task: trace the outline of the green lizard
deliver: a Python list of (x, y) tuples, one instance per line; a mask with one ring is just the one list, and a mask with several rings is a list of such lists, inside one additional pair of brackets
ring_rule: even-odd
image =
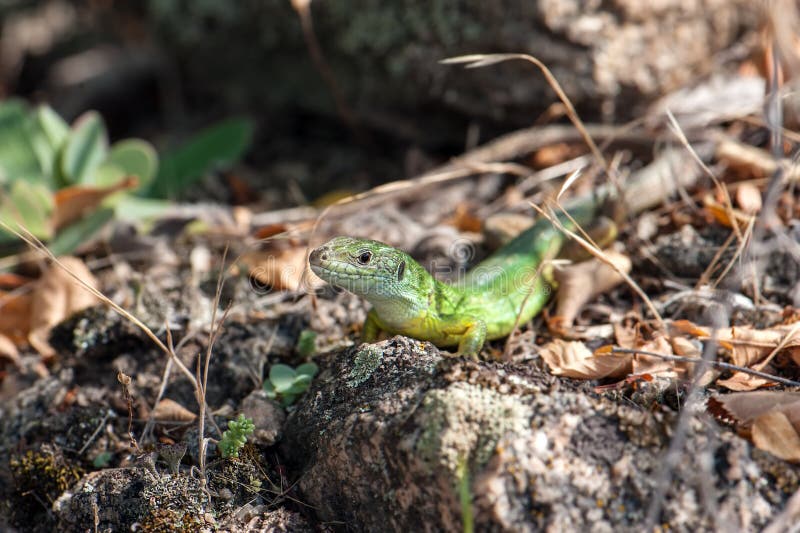
[[(547, 266), (548, 260), (557, 257), (566, 240), (565, 235), (546, 219), (542, 219), (516, 237), (453, 284), (440, 282), (407, 254), (382, 242), (341, 236), (334, 238), (311, 252), (309, 261), (312, 271), (323, 280), (363, 297), (372, 304), (363, 328), (362, 338), (364, 342), (374, 342), (382, 331), (429, 341), (442, 348), (458, 346), (458, 355), (477, 356), (485, 341), (507, 336), (516, 325), (526, 323), (543, 308), (550, 296), (552, 283)], [(571, 218), (582, 226), (589, 225), (595, 218), (600, 203), (587, 201), (569, 210)], [(559, 218), (565, 226), (574, 228), (574, 223), (565, 215)], [(615, 227), (606, 237), (613, 239), (616, 234)]]

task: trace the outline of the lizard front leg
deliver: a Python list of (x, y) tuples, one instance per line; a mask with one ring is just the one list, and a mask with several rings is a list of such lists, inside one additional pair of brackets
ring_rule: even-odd
[(363, 326), (362, 331), (361, 342), (370, 343), (377, 341), (382, 329), (378, 321), (376, 312), (371, 309), (368, 313)]
[(477, 318), (469, 318), (467, 319), (462, 319), (462, 327), (466, 327), (458, 343), (458, 352), (456, 352), (456, 357), (461, 356), (466, 356), (477, 360), (483, 344), (486, 340), (486, 322)]

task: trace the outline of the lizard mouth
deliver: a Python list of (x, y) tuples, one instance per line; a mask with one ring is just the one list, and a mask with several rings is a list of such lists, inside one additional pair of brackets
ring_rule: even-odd
[(357, 270), (349, 263), (329, 260), (326, 264), (314, 263), (310, 263), (311, 270), (321, 278), (330, 283), (339, 284), (356, 281), (364, 278), (363, 274)]

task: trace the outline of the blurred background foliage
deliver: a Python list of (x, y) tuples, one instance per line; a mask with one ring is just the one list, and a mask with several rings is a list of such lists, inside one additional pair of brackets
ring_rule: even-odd
[[(257, 210), (306, 204), (332, 190), (358, 191), (392, 179), (414, 176), (478, 143), (515, 128), (563, 119), (563, 112), (543, 78), (527, 65), (514, 63), (470, 71), (438, 64), (442, 58), (468, 53), (529, 52), (546, 62), (587, 121), (621, 121), (638, 115), (662, 95), (715, 69), (720, 50), (733, 57), (742, 38), (753, 35), (758, 23), (751, 3), (744, 0), (663, 1), (659, 3), (517, 0), (451, 2), (447, 0), (356, 1), (250, 0), (223, 2), (208, 0), (153, 0), (133, 3), (116, 0), (0, 0), (0, 184), (4, 192), (0, 217), (23, 219), (39, 237), (53, 239), (69, 227), (58, 207), (73, 187), (84, 187), (103, 197), (79, 216), (66, 216), (72, 224), (101, 211), (133, 218), (158, 211), (164, 200), (201, 201), (251, 205)], [(119, 181), (133, 175), (137, 183)]]

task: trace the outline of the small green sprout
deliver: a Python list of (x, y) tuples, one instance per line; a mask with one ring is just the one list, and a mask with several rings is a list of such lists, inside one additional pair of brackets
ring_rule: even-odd
[(273, 399), (279, 400), (284, 407), (291, 405), (296, 399), (296, 398), (307, 390), (313, 377), (317, 374), (318, 368), (316, 364), (312, 363), (304, 363), (294, 369), (287, 365), (281, 364), (276, 364), (271, 367), (269, 377), (264, 383), (263, 387), (269, 397)]
[(255, 426), (252, 420), (240, 414), (236, 420), (233, 420), (228, 423), (228, 429), (224, 432), (221, 440), (219, 441), (218, 446), (224, 458), (238, 458), (239, 452), (247, 441), (247, 436), (254, 432)]

